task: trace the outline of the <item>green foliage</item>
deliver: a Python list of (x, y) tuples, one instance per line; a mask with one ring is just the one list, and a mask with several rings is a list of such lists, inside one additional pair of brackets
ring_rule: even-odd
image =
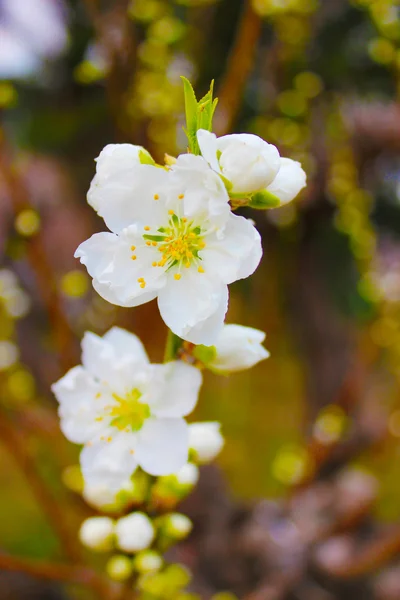
[(250, 207), (261, 210), (269, 209), (278, 207), (280, 204), (280, 200), (275, 195), (271, 193), (266, 190), (261, 191), (256, 193), (252, 195), (249, 204)]
[(204, 129), (208, 131), (212, 131), (212, 122), (214, 113), (217, 105), (218, 99), (213, 99), (213, 90), (214, 82), (212, 81), (208, 92), (198, 102), (193, 88), (189, 80), (185, 77), (181, 77), (183, 82), (185, 103), (186, 125), (185, 133), (188, 139), (188, 146), (191, 153), (199, 156), (200, 152), (197, 140), (197, 130)]

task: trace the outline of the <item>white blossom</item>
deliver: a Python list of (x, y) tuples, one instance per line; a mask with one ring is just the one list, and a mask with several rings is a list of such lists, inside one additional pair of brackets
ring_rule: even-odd
[(212, 171), (201, 156), (181, 155), (170, 170), (147, 164), (135, 164), (121, 170), (113, 164), (105, 179), (90, 189), (90, 201), (112, 232), (97, 233), (80, 245), (75, 254), (87, 268), (97, 292), (111, 303), (128, 307), (136, 306), (157, 298), (160, 312), (165, 323), (177, 336), (196, 344), (212, 345), (222, 327), (228, 303), (228, 284), (251, 275), (260, 261), (262, 252), (260, 235), (248, 219), (231, 214), (228, 195), (220, 177)]
[(180, 361), (174, 361), (161, 365), (150, 364), (140, 340), (135, 336), (122, 329), (115, 327), (101, 337), (87, 331), (82, 342), (82, 366), (75, 367), (51, 387), (59, 402), (59, 411), (62, 431), (70, 441), (85, 445), (80, 456), (81, 467), (86, 486), (107, 486), (112, 490), (121, 490), (138, 465), (145, 471), (153, 475), (165, 475), (174, 473), (186, 463), (188, 454), (188, 434), (187, 425), (183, 417), (192, 411), (196, 403), (202, 377), (198, 369)]
[(265, 189), (269, 192), (276, 196), (280, 201), (280, 207), (292, 201), (306, 185), (306, 174), (301, 166), (300, 162), (287, 158), (282, 157), (280, 169), (277, 175), (270, 185)]
[(79, 538), (83, 545), (93, 550), (102, 551), (107, 551), (111, 550), (113, 546), (115, 523), (110, 517), (90, 517), (82, 523), (79, 533)]
[(115, 527), (116, 541), (118, 548), (127, 552), (136, 552), (148, 548), (151, 544), (155, 536), (154, 526), (148, 516), (141, 512), (135, 512), (118, 520)]
[(217, 372), (226, 374), (247, 369), (253, 366), (259, 362), (269, 357), (269, 352), (264, 348), (262, 344), (266, 336), (264, 332), (253, 328), (232, 324), (225, 325), (215, 343), (215, 357), (206, 366)]
[[(175, 475), (177, 479), (179, 484), (183, 485), (187, 485), (194, 486), (198, 482), (199, 476), (199, 469), (194, 463), (188, 463), (182, 467)], [(190, 431), (190, 425), (189, 427), (189, 433)]]
[(220, 452), (224, 444), (224, 439), (220, 432), (220, 424), (217, 422), (199, 422), (189, 424), (189, 443), (190, 449), (194, 451), (196, 460), (200, 463), (207, 463), (212, 461)]
[(119, 508), (118, 496), (122, 493), (126, 493), (128, 496), (133, 490), (133, 484), (130, 478), (125, 482), (121, 482), (118, 490), (109, 487), (106, 482), (97, 482), (91, 485), (86, 483), (83, 490), (82, 495), (86, 502), (90, 505), (100, 510), (103, 509), (108, 509), (107, 511), (114, 508)]
[(280, 156), (276, 147), (253, 134), (232, 134), (217, 138), (216, 135), (205, 130), (198, 130), (197, 135), (199, 145), (202, 155), (214, 170), (228, 180), (232, 186), (231, 193), (236, 194), (250, 194), (261, 190), (269, 185), (275, 179), (280, 167)]

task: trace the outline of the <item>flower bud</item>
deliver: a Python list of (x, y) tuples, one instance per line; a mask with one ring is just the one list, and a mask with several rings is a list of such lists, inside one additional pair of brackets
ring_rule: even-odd
[(133, 571), (133, 565), (132, 560), (124, 555), (113, 555), (109, 560), (106, 565), (106, 571), (109, 577), (114, 580), (122, 582), (128, 579), (131, 575)]
[(79, 537), (82, 544), (91, 549), (101, 552), (106, 552), (112, 549), (113, 545), (115, 525), (114, 521), (108, 517), (92, 517), (85, 520), (82, 524), (79, 533)]
[(192, 487), (196, 485), (198, 481), (199, 477), (199, 469), (194, 463), (188, 463), (182, 467), (175, 475), (178, 483), (183, 486), (188, 486)]
[(164, 535), (175, 540), (181, 540), (187, 537), (192, 529), (193, 525), (191, 521), (187, 516), (180, 513), (171, 513), (163, 518), (162, 524), (162, 528)]
[(265, 338), (265, 333), (256, 329), (233, 324), (225, 325), (224, 326), (215, 344), (215, 357), (205, 366), (219, 373), (226, 374), (250, 368), (262, 360), (269, 357), (269, 352), (261, 345)]
[(306, 185), (306, 174), (301, 166), (300, 162), (292, 160), (288, 158), (280, 158), (281, 164), (280, 169), (272, 183), (267, 187), (266, 191), (272, 194), (280, 200), (279, 206), (282, 206), (292, 201)]
[(218, 455), (224, 444), (224, 440), (220, 432), (220, 424), (217, 422), (200, 422), (189, 424), (189, 447), (194, 453), (196, 461), (200, 463), (206, 463), (210, 462)]
[(151, 520), (143, 512), (135, 512), (118, 520), (115, 527), (115, 531), (117, 539), (117, 546), (122, 550), (128, 552), (135, 552), (149, 547), (153, 540), (155, 535), (154, 527)]
[(153, 550), (145, 550), (138, 553), (135, 557), (133, 563), (134, 567), (138, 572), (143, 573), (153, 572), (157, 571), (162, 567), (163, 563), (163, 559), (161, 555), (157, 552)]
[(203, 156), (213, 169), (222, 175), (231, 185), (231, 192), (235, 195), (242, 194), (247, 195), (258, 191), (268, 186), (275, 179), (280, 167), (280, 157), (277, 148), (255, 135), (249, 134), (235, 134), (223, 136), (218, 138), (213, 134), (204, 130), (199, 130), (197, 134), (199, 146)]

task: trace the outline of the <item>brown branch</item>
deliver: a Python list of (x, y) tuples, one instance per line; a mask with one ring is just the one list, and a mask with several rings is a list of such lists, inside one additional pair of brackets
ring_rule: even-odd
[[(75, 339), (63, 310), (60, 296), (57, 287), (57, 282), (47, 257), (45, 249), (39, 236), (35, 235), (28, 240), (28, 249), (26, 257), (36, 277), (38, 289), (47, 311), (54, 338), (55, 346), (59, 355), (60, 364), (65, 371), (76, 363)], [(13, 154), (11, 148), (5, 141), (4, 132), (0, 132), (0, 174), (4, 181), (11, 203), (15, 215), (31, 206), (29, 202), (29, 193), (24, 184), (13, 160)]]
[(12, 572), (22, 572), (35, 578), (78, 584), (97, 589), (110, 587), (110, 582), (97, 573), (93, 570), (84, 566), (55, 563), (44, 561), (36, 561), (29, 559), (17, 557), (0, 552), (0, 570)]
[(243, 94), (248, 77), (252, 70), (257, 44), (261, 31), (261, 18), (253, 11), (251, 0), (245, 0), (245, 6), (240, 20), (236, 37), (228, 61), (226, 70), (218, 93), (219, 101), (217, 114), (215, 120), (215, 129), (217, 134), (221, 135), (229, 132), (239, 110)]
[(0, 439), (9, 452), (10, 456), (15, 460), (28, 481), (30, 488), (36, 499), (40, 508), (50, 523), (53, 529), (60, 541), (68, 559), (75, 563), (80, 563), (82, 554), (80, 545), (77, 538), (76, 532), (71, 533), (67, 525), (63, 508), (48, 490), (37, 469), (34, 461), (28, 450), (28, 445), (21, 439), (19, 434), (15, 430), (9, 416), (1, 409), (0, 420)]

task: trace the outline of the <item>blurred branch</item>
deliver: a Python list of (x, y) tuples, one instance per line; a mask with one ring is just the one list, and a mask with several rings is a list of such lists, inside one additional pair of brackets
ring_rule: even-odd
[[(60, 364), (65, 371), (76, 363), (75, 340), (69, 324), (63, 310), (60, 297), (57, 288), (57, 283), (43, 245), (39, 235), (35, 235), (27, 240), (28, 246), (27, 259), (36, 277), (39, 291), (46, 308), (54, 337), (55, 345), (59, 356)], [(15, 215), (24, 210), (31, 207), (29, 201), (29, 193), (24, 184), (13, 161), (13, 152), (6, 142), (3, 134), (0, 138), (0, 174), (3, 179), (7, 189)]]
[(16, 461), (26, 478), (42, 512), (49, 521), (53, 529), (60, 541), (63, 549), (70, 560), (75, 563), (80, 562), (82, 554), (80, 545), (75, 532), (70, 533), (65, 517), (65, 510), (49, 491), (38, 471), (35, 462), (30, 454), (28, 444), (20, 436), (16, 431), (9, 417), (4, 410), (1, 410), (0, 419), (0, 439), (9, 452), (11, 457)]
[(215, 129), (217, 134), (221, 135), (230, 131), (239, 110), (243, 94), (248, 77), (254, 65), (254, 58), (258, 41), (261, 31), (261, 18), (257, 15), (253, 9), (251, 0), (246, 0), (244, 9), (241, 17), (236, 36), (231, 52), (228, 58), (227, 67), (218, 93), (219, 101), (217, 115), (215, 119)]
[(120, 587), (110, 582), (95, 571), (84, 566), (52, 563), (44, 561), (36, 561), (28, 559), (16, 557), (0, 552), (0, 570), (15, 572), (22, 572), (35, 578), (44, 579), (82, 585), (91, 588), (104, 599), (111, 600), (118, 597), (117, 594)]

